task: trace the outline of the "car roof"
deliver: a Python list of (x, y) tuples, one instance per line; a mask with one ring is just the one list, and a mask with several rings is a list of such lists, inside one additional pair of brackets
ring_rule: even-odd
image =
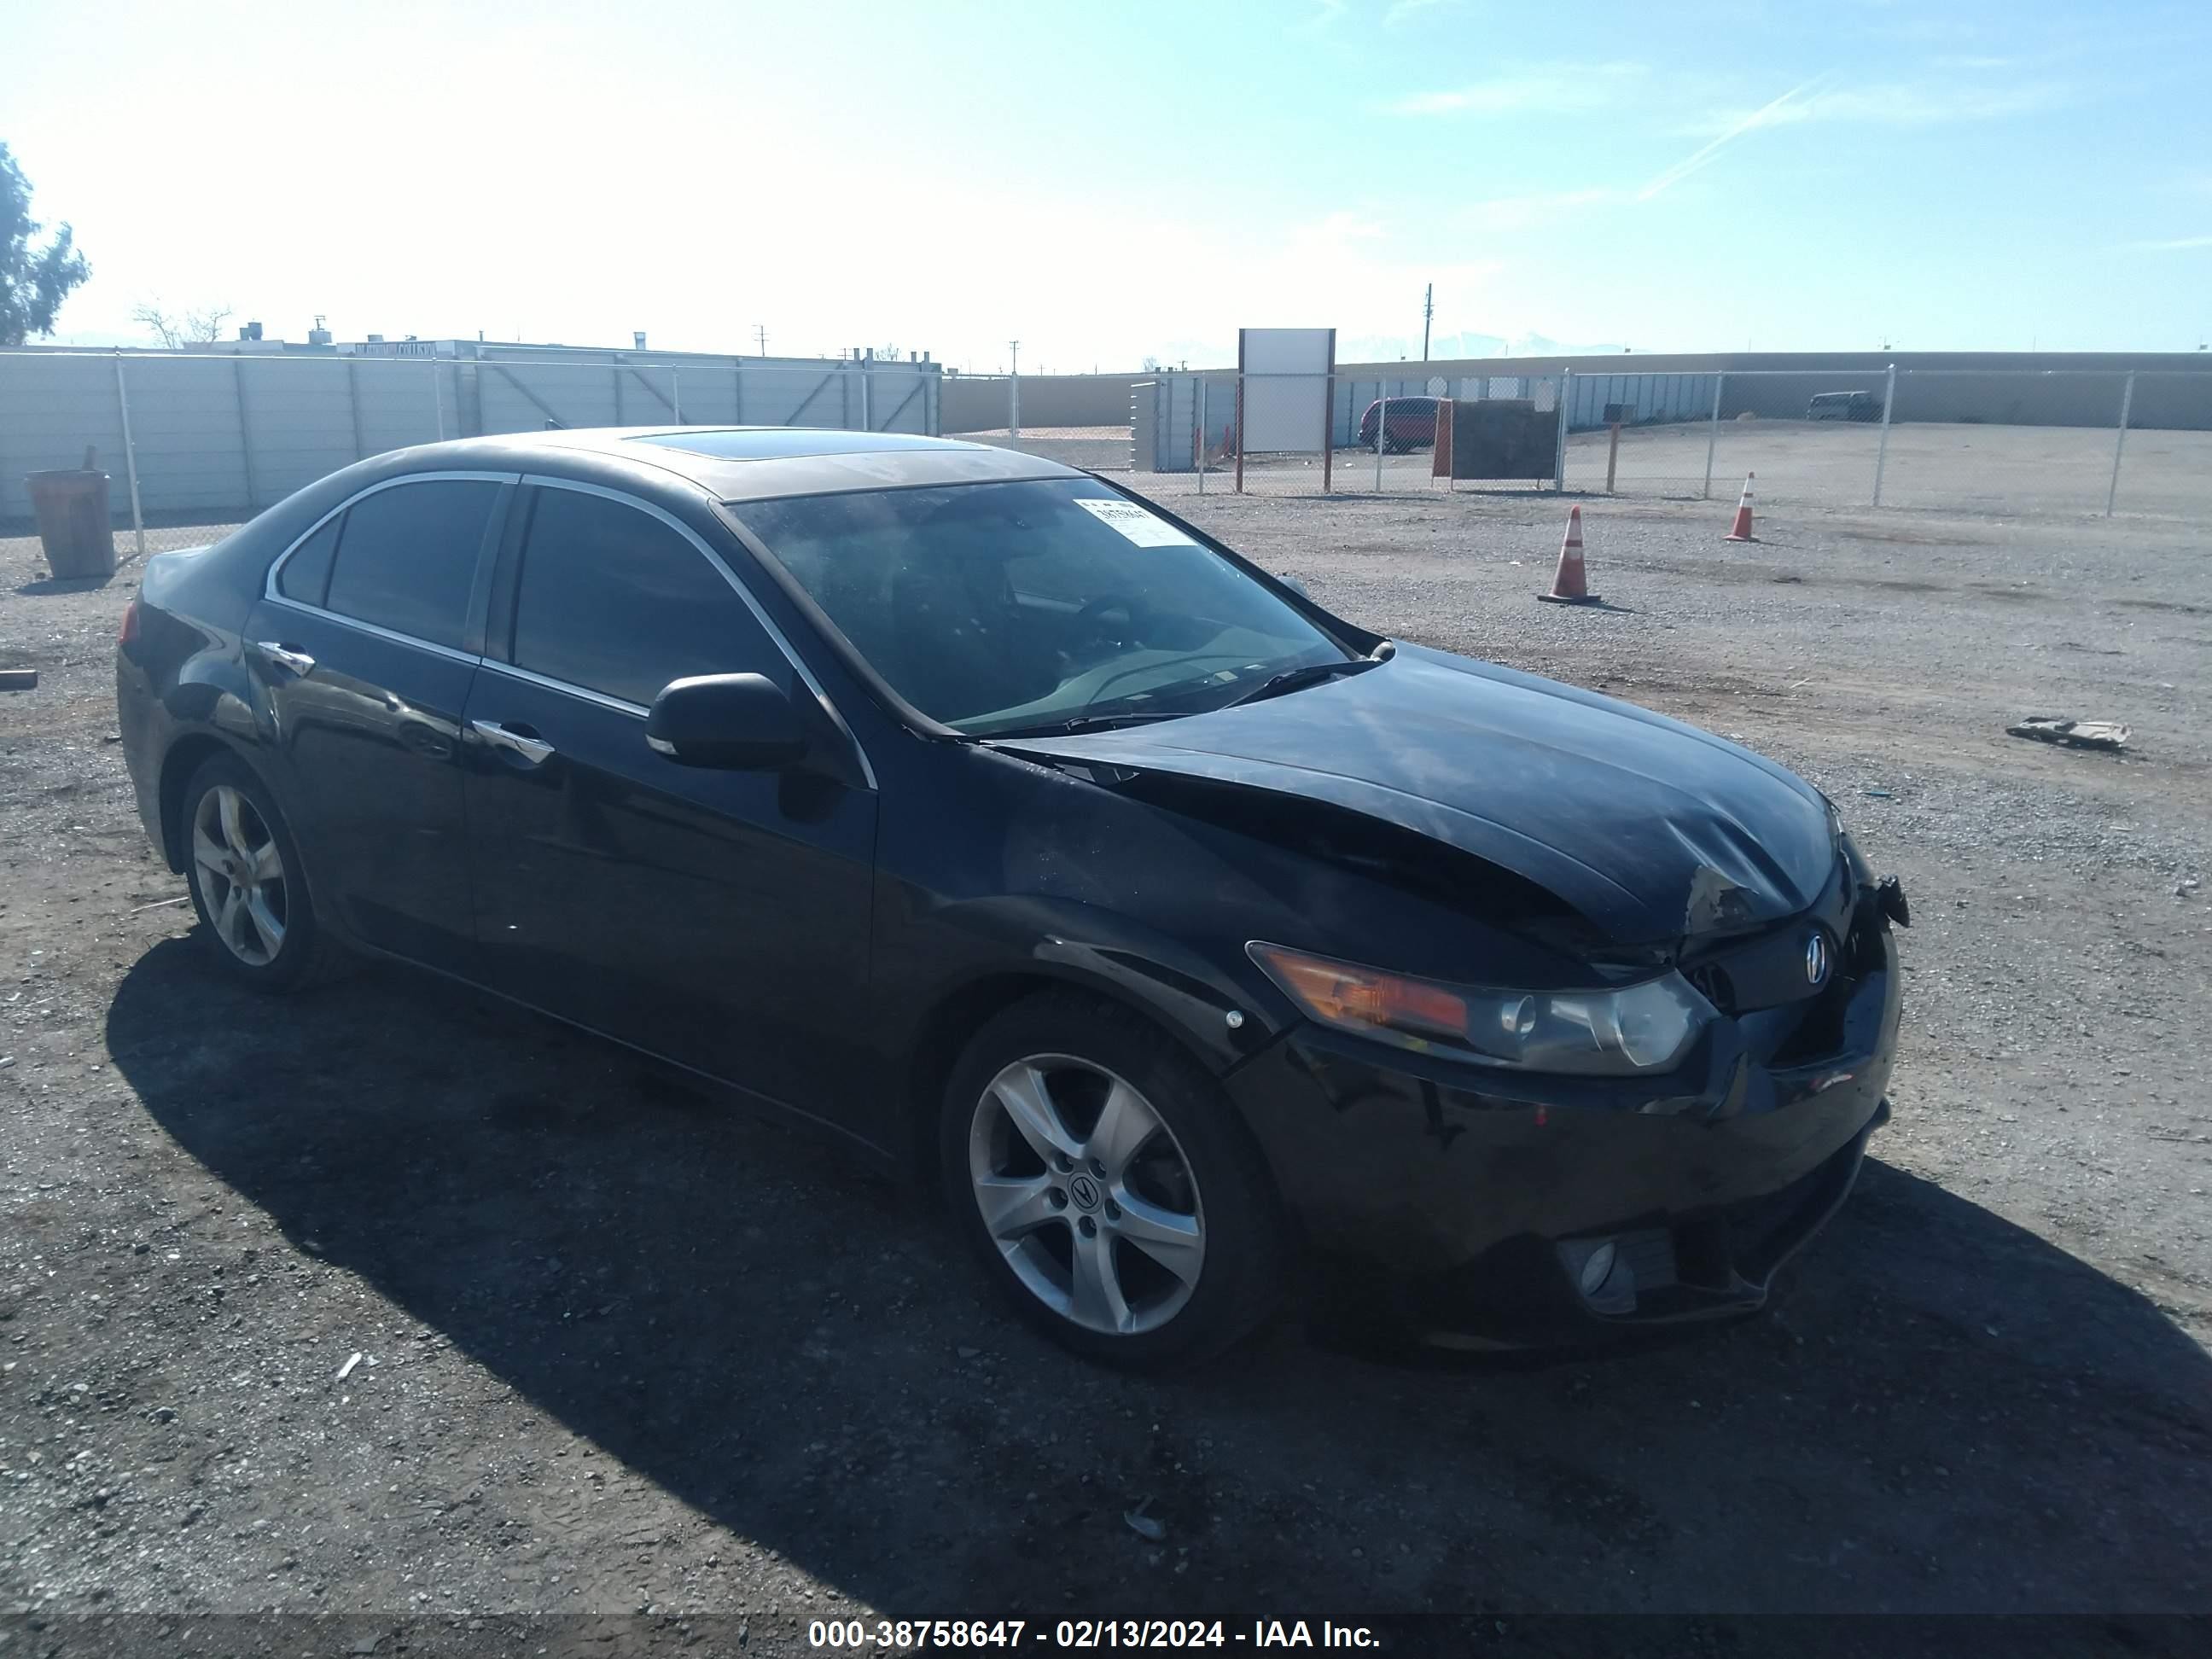
[(563, 463), (593, 458), (677, 474), (724, 502), (905, 487), (1084, 476), (1075, 468), (1018, 451), (976, 443), (905, 434), (778, 427), (730, 427), (564, 428), (489, 435), (421, 447), (410, 454), (445, 466), (481, 466), (499, 470), (566, 471)]

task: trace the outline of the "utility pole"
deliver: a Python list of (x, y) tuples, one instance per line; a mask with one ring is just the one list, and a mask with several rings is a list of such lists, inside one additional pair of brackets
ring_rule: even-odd
[(767, 336), (764, 324), (757, 324), (753, 326), (757, 337), (758, 355), (765, 358)]
[(1011, 371), (1009, 387), (1009, 413), (1008, 429), (1010, 437), (1018, 439), (1020, 434), (1018, 374), (1018, 339), (1010, 341)]
[(1429, 359), (1431, 324), (1433, 313), (1433, 283), (1425, 287), (1423, 312), (1424, 317), (1424, 328), (1422, 360), (1425, 365)]

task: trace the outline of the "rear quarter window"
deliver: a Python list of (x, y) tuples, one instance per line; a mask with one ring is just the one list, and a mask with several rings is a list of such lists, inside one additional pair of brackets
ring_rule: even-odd
[(345, 515), (337, 514), (299, 545), (283, 562), (277, 579), (278, 592), (285, 597), (301, 603), (319, 606), (325, 604), (332, 564)]

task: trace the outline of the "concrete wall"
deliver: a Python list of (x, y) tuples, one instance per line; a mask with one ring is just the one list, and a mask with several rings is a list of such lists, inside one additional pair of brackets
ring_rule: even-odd
[(488, 353), (482, 358), (26, 351), (0, 352), (0, 523), (20, 524), (31, 517), (23, 475), (36, 470), (77, 467), (88, 443), (112, 478), (111, 507), (118, 523), (128, 522), (130, 501), (118, 368), (125, 379), (142, 506), (149, 518), (207, 520), (248, 515), (355, 459), (413, 444), (486, 433), (610, 425), (763, 424), (933, 434), (939, 430), (938, 364), (640, 354), (565, 354), (552, 362)]
[[(1023, 428), (1125, 426), (1130, 424), (1133, 387), (1145, 377), (1118, 374), (1030, 376), (1020, 376), (1020, 416)], [(1003, 376), (962, 375), (947, 376), (943, 382), (944, 433), (1000, 430), (1008, 426), (1010, 379)]]

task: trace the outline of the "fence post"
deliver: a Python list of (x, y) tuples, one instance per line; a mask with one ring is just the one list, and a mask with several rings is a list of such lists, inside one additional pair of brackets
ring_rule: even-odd
[(246, 507), (250, 517), (254, 510), (258, 494), (252, 455), (252, 443), (246, 410), (243, 380), (243, 356), (233, 356), (234, 385), (241, 447), (241, 458), (246, 492)]
[(1725, 373), (1716, 374), (1704, 483), (1701, 490), (1701, 499), (1709, 499), (1714, 464)]
[(1379, 494), (1382, 489), (1383, 459), (1387, 442), (1387, 422), (1389, 396), (1386, 384), (1378, 380), (1378, 423), (1376, 444), (1376, 490)]
[(862, 431), (872, 432), (872, 358), (863, 358), (860, 368), (860, 422)]
[(1325, 380), (1323, 442), (1323, 463), (1322, 495), (1331, 494), (1334, 448), (1334, 436), (1330, 423), (1329, 411), (1333, 410), (1336, 381), (1332, 372)]
[(439, 379), (437, 363), (434, 356), (429, 362), (436, 436), (439, 441), (444, 441), (445, 429), (443, 417), (442, 392)]
[(1893, 362), (1887, 368), (1882, 419), (1873, 493), (1872, 505), (1878, 507), (1881, 504), (1887, 450), (1895, 395), (1897, 369)]
[(1010, 439), (1019, 439), (1020, 433), (1018, 370), (1017, 367), (1009, 377), (1009, 422), (1008, 431)]
[(1236, 385), (1235, 408), (1235, 493), (1243, 494), (1245, 433), (1245, 379), (1242, 366), (1243, 350), (1240, 343), (1240, 367)]
[(1206, 381), (1202, 376), (1197, 380), (1195, 409), (1198, 433), (1199, 494), (1204, 495), (1208, 445), (1206, 431)]
[(1570, 429), (1570, 408), (1573, 371), (1571, 367), (1563, 367), (1560, 380), (1555, 463), (1554, 489), (1556, 493), (1563, 493), (1567, 443)]
[(744, 424), (744, 378), (741, 358), (732, 360), (734, 409), (733, 424), (741, 426)]
[(671, 365), (671, 400), (673, 422), (679, 426), (684, 424), (680, 402), (680, 374), (677, 366)]
[(349, 356), (346, 360), (347, 381), (351, 425), (356, 460), (365, 459), (366, 454), (362, 434), (358, 385), (358, 359)]
[(626, 424), (624, 417), (624, 401), (623, 374), (621, 362), (617, 357), (611, 368), (615, 404), (616, 425), (619, 427)]
[(141, 506), (140, 489), (130, 416), (123, 357), (118, 349), (114, 360), (116, 383), (136, 544), (136, 556), (143, 560), (147, 551)]
[(2132, 397), (2136, 371), (2130, 370), (2125, 376), (2112, 476), (2104, 516), (2110, 518), (2113, 514), (2124, 450), (2130, 417)]

